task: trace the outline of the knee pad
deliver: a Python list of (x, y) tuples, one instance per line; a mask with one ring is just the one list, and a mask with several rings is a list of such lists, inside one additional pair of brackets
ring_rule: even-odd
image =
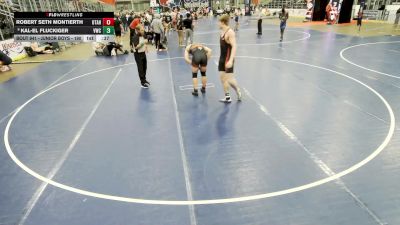
[(197, 72), (195, 73), (194, 71), (192, 74), (192, 78), (197, 78)]
[(201, 72), (201, 76), (204, 77), (206, 76), (206, 72)]

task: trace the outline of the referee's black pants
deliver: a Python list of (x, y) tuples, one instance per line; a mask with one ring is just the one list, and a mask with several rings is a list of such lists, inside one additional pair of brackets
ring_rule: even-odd
[(137, 66), (139, 76), (141, 83), (142, 84), (143, 84), (147, 81), (146, 78), (147, 64), (147, 60), (145, 52), (135, 52), (134, 55)]
[(161, 34), (159, 33), (155, 33), (155, 36), (154, 36), (156, 48), (157, 50), (160, 49), (161, 49)]
[(258, 22), (258, 34), (262, 34), (262, 19), (259, 19)]

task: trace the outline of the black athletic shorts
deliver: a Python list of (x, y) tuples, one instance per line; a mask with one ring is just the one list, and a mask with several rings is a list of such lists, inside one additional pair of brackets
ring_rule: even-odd
[(233, 73), (234, 71), (234, 61), (232, 67), (230, 68), (225, 68), (226, 62), (224, 60), (220, 60), (218, 66), (218, 71), (228, 73)]
[(362, 18), (358, 18), (357, 21), (357, 26), (361, 26), (362, 24)]
[(204, 52), (204, 54), (194, 54), (192, 58), (192, 66), (198, 67), (200, 66), (204, 67), (207, 66), (207, 56)]
[(115, 35), (118, 37), (122, 36), (121, 35), (121, 30), (115, 30)]

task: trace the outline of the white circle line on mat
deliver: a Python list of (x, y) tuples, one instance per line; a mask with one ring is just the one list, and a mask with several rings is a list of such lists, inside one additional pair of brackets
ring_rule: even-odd
[[(311, 34), (306, 32), (294, 30), (286, 30), (286, 32), (294, 32), (301, 33), (305, 34), (305, 36), (299, 39), (287, 41), (278, 42), (262, 43), (241, 44), (237, 44), (237, 46), (256, 46), (273, 45), (282, 43), (283, 44), (288, 44), (290, 43), (302, 41), (310, 38), (311, 36)], [(220, 33), (220, 31), (211, 31), (213, 32), (208, 32), (200, 33), (198, 34), (194, 33), (194, 36), (198, 35), (202, 35), (214, 33)], [(211, 43), (200, 42), (202, 41), (198, 42), (205, 45), (214, 46), (221, 45), (218, 43), (219, 44)], [(276, 29), (263, 29), (264, 31), (267, 30), (271, 30), (276, 31)], [(257, 30), (255, 29), (242, 29), (245, 30), (250, 30), (248, 31)], [(254, 35), (256, 35), (255, 33)]]
[(400, 43), (400, 41), (390, 41), (388, 42), (375, 42), (359, 44), (351, 46), (348, 47), (341, 50), (340, 52), (340, 56), (343, 60), (352, 65), (363, 69), (386, 76), (398, 79), (400, 79), (400, 77), (390, 74), (382, 72), (365, 67), (355, 63), (345, 57), (344, 56), (344, 52), (350, 49), (362, 46), (372, 45), (381, 44), (385, 44)]
[[(379, 155), (389, 143), (394, 133), (395, 127), (395, 117), (392, 109), (390, 105), (384, 97), (371, 87), (355, 78), (339, 72), (326, 68), (301, 62), (282, 59), (258, 57), (246, 56), (238, 56), (235, 58), (254, 59), (259, 59), (285, 62), (312, 67), (334, 73), (338, 75), (349, 79), (365, 87), (379, 98), (385, 106), (389, 114), (390, 120), (390, 124), (388, 132), (382, 143), (369, 155), (364, 159), (347, 169), (336, 174), (310, 183), (295, 187), (278, 191), (261, 194), (246, 196), (229, 198), (198, 200), (167, 200), (147, 199), (133, 198), (106, 194), (93, 192), (77, 188), (63, 184), (47, 178), (34, 171), (19, 160), (14, 153), (9, 142), (9, 132), (12, 124), (17, 115), (23, 110), (23, 108), (35, 99), (48, 92), (64, 84), (80, 78), (84, 77), (103, 71), (111, 69), (134, 64), (135, 63), (130, 63), (111, 67), (90, 72), (65, 81), (43, 91), (31, 98), (17, 109), (8, 122), (4, 132), (4, 141), (7, 152), (12, 160), (21, 168), (26, 172), (36, 178), (42, 181), (59, 188), (79, 194), (91, 197), (115, 201), (144, 204), (167, 205), (199, 205), (222, 204), (248, 201), (269, 198), (288, 194), (306, 190), (330, 182), (353, 172), (365, 165)], [(177, 59), (181, 59), (184, 57), (177, 57), (173, 58), (169, 58), (153, 60), (149, 60), (148, 62)]]

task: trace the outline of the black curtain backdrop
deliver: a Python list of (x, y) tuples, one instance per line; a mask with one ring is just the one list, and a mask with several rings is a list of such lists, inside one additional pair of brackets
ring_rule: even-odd
[[(352, 20), (351, 16), (352, 12), (352, 8), (354, 0), (344, 0), (342, 4), (342, 8), (341, 9), (338, 23), (348, 23)], [(357, 11), (356, 13), (358, 13)]]
[(315, 0), (313, 16), (313, 21), (322, 21), (324, 20), (326, 16), (326, 12), (325, 11), (326, 7), (329, 2), (329, 0)]

